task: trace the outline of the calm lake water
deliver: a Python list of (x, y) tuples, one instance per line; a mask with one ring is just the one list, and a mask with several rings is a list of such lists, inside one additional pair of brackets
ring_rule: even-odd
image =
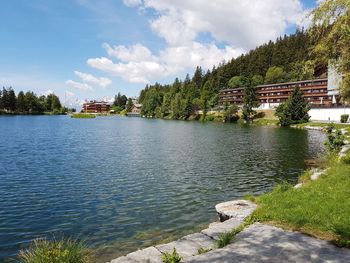
[(245, 127), (235, 124), (231, 124), (154, 120), (136, 118), (102, 117), (94, 119), (72, 119), (67, 116), (20, 116), (16, 117), (0, 117), (0, 262), (11, 262), (19, 250), (27, 247), (31, 240), (38, 237), (69, 236), (86, 240), (90, 247), (98, 249), (101, 256), (98, 261), (104, 262), (124, 253), (168, 239), (175, 238), (200, 228), (216, 219), (214, 205), (220, 202), (240, 198), (248, 194), (260, 194), (270, 190), (277, 182), (286, 181), (295, 182), (300, 172), (306, 168), (304, 160), (314, 158), (322, 152), (324, 136), (321, 132), (267, 127)]

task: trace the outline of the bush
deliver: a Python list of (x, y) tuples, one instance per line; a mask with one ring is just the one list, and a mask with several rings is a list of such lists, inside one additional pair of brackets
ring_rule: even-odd
[(302, 92), (298, 86), (293, 92), (286, 102), (279, 105), (276, 110), (276, 115), (279, 119), (281, 126), (288, 126), (292, 124), (294, 124), (305, 123), (309, 121), (310, 116), (308, 114), (308, 110), (309, 112), (310, 108), (308, 104), (304, 99), (302, 96)]
[(231, 105), (224, 113), (224, 121), (227, 122), (237, 122), (239, 118), (238, 111), (238, 106), (236, 105)]
[(87, 263), (92, 262), (92, 255), (83, 243), (75, 240), (70, 239), (64, 240), (54, 240), (50, 241), (45, 239), (37, 239), (31, 244), (30, 248), (26, 250), (20, 251), (19, 256), (19, 261), (23, 263)]
[(340, 119), (341, 123), (345, 123), (348, 122), (349, 116), (349, 114), (344, 114), (340, 116), (342, 117)]
[(174, 248), (172, 253), (171, 254), (167, 252), (164, 253), (162, 257), (162, 261), (165, 263), (177, 263), (181, 262), (182, 258), (181, 257), (177, 252), (175, 248)]
[(335, 129), (335, 125), (333, 124), (331, 124), (327, 126), (326, 131), (328, 135), (327, 137), (327, 141), (325, 143), (326, 146), (330, 152), (338, 152), (340, 149), (344, 144), (345, 137), (339, 129)]

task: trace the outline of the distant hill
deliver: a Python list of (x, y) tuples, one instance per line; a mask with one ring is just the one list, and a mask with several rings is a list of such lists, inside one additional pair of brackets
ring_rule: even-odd
[(227, 62), (222, 63), (210, 70), (203, 72), (201, 68), (197, 67), (191, 79), (189, 75), (183, 80), (175, 79), (174, 83), (166, 85), (161, 85), (157, 83), (153, 85), (147, 85), (140, 93), (139, 101), (143, 104), (142, 111), (143, 115), (157, 117), (166, 117), (176, 119), (186, 119), (196, 110), (206, 108), (212, 108), (216, 106), (218, 102), (218, 93), (221, 89), (238, 86), (248, 79), (254, 79), (256, 84), (281, 82), (286, 81), (296, 81), (315, 77), (325, 71), (325, 65), (314, 65), (312, 54), (310, 51), (313, 45), (312, 41), (307, 32), (303, 30), (297, 30), (293, 35), (280, 37), (275, 41), (271, 41), (258, 47), (251, 51)]

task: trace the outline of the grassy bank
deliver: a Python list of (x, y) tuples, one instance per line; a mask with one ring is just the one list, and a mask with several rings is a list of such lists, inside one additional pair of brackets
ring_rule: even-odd
[[(350, 247), (350, 166), (349, 162), (334, 162), (330, 166), (329, 170), (316, 181), (310, 181), (302, 187), (298, 189), (294, 189), (291, 185), (287, 184), (279, 185), (270, 193), (252, 199), (260, 206), (253, 215), (254, 220), (279, 226), (286, 229), (295, 230), (317, 237), (331, 241), (340, 246)], [(350, 153), (343, 160), (350, 160)]]
[(72, 113), (71, 118), (96, 118), (96, 115), (94, 114), (80, 113), (76, 113), (78, 114), (73, 114)]

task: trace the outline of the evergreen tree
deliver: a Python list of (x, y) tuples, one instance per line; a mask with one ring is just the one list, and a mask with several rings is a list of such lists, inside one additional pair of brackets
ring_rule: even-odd
[(8, 110), (12, 112), (14, 112), (16, 109), (16, 102), (17, 100), (16, 95), (13, 89), (11, 88), (9, 88), (8, 93)]
[(192, 82), (196, 85), (197, 89), (200, 89), (202, 85), (203, 79), (203, 75), (202, 68), (198, 66), (197, 67), (194, 73), (192, 80)]
[(20, 113), (24, 113), (26, 111), (25, 96), (24, 92), (22, 91), (21, 90), (18, 94), (17, 99), (17, 109)]
[(276, 115), (279, 119), (281, 125), (284, 126), (288, 126), (292, 124), (303, 123), (308, 122), (310, 117), (308, 114), (310, 107), (307, 101), (303, 98), (302, 93), (299, 87), (296, 87), (292, 94), (285, 103), (280, 104), (277, 108), (276, 111)]
[(126, 105), (127, 112), (131, 112), (134, 105), (132, 100), (133, 99), (129, 98)]
[(256, 87), (251, 84), (253, 83), (250, 83), (244, 90), (243, 106), (242, 111), (243, 117), (247, 123), (249, 123), (253, 121), (253, 118), (256, 113), (256, 110), (255, 112), (254, 108), (258, 108), (260, 105), (257, 92)]

